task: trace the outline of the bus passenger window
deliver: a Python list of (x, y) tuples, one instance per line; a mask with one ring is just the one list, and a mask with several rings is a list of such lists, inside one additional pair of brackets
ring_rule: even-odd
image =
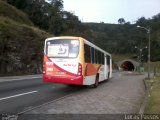
[(104, 54), (102, 52), (102, 63), (104, 66), (104, 61), (105, 57), (104, 59)]
[(101, 53), (102, 52), (98, 51), (98, 63), (101, 64)]
[(93, 48), (91, 48), (92, 61), (92, 63), (95, 63), (95, 49)]
[(91, 63), (91, 55), (90, 52), (91, 54), (90, 50), (90, 46), (89, 46), (85, 44), (84, 46), (84, 50), (85, 62), (90, 63)]
[(95, 55), (96, 59), (96, 64), (98, 64), (98, 50), (95, 50), (96, 56)]
[(110, 56), (107, 56), (107, 65), (110, 65)]

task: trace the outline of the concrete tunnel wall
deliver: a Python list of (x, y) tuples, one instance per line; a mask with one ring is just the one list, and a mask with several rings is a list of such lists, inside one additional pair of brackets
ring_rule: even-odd
[(139, 65), (139, 63), (135, 61), (130, 59), (125, 59), (127, 60), (124, 60), (117, 62), (117, 64), (119, 68), (119, 70), (128, 71), (135, 71)]

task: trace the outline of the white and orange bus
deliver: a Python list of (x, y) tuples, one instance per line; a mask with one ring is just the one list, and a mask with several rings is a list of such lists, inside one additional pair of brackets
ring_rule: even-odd
[(85, 85), (91, 85), (95, 87), (97, 87), (99, 82), (106, 80), (112, 77), (112, 59), (111, 54), (103, 50), (92, 43), (88, 41), (81, 37), (62, 36), (60, 37), (55, 37), (49, 38), (45, 40), (44, 52), (43, 67), (43, 81), (46, 82), (50, 82), (66, 84)]

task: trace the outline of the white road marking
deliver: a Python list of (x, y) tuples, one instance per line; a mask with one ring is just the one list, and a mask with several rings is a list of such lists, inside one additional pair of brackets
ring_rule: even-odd
[(21, 96), (34, 93), (39, 92), (37, 91), (30, 91), (32, 92), (28, 92), (15, 95), (2, 98), (0, 98), (0, 101), (3, 100), (12, 98)]

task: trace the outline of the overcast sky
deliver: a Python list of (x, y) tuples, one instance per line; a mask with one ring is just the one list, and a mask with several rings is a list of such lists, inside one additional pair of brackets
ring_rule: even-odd
[(72, 11), (76, 16), (78, 16), (81, 21), (86, 22), (96, 22), (115, 23), (119, 23), (117, 22), (119, 18), (124, 18), (126, 22), (130, 22), (133, 23), (139, 18), (143, 16), (146, 18), (151, 18), (151, 17), (160, 13), (160, 0), (63, 0), (64, 2), (64, 10), (68, 11)]

